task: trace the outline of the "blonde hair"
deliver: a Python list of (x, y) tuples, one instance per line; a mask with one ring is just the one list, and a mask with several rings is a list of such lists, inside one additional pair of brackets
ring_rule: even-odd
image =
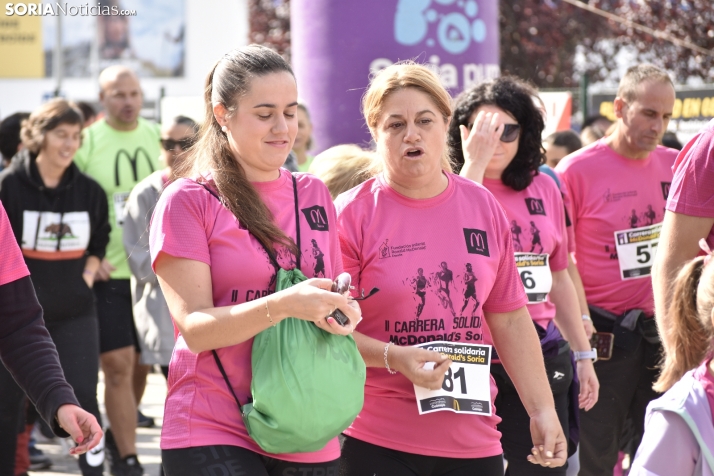
[[(412, 88), (424, 93), (435, 103), (446, 124), (452, 116), (451, 97), (441, 84), (435, 73), (425, 66), (416, 63), (412, 61), (403, 61), (392, 65), (378, 72), (372, 79), (368, 89), (362, 99), (362, 109), (363, 115), (373, 137), (378, 122), (383, 112), (385, 102), (390, 95), (402, 89)], [(450, 159), (449, 146), (445, 144), (441, 160), (441, 168), (449, 172), (453, 171)]]
[(23, 145), (33, 153), (38, 154), (44, 145), (46, 133), (63, 124), (79, 125), (81, 130), (84, 123), (84, 118), (82, 113), (78, 106), (74, 103), (61, 98), (55, 98), (42, 105), (30, 115), (30, 117), (22, 122), (20, 135)]
[(711, 254), (705, 257), (700, 256), (686, 264), (680, 271), (675, 279), (673, 293), (668, 312), (671, 325), (667, 331), (671, 344), (664, 354), (661, 374), (653, 387), (656, 391), (663, 392), (669, 389), (688, 371), (701, 364), (711, 350), (714, 337), (714, 324), (711, 319), (714, 308), (714, 264), (706, 264), (711, 258)]
[(373, 166), (377, 159), (374, 152), (364, 150), (355, 144), (344, 144), (329, 148), (316, 156), (310, 166), (308, 172), (313, 174), (323, 181), (328, 188), (333, 200), (340, 194), (360, 184), (373, 176)]

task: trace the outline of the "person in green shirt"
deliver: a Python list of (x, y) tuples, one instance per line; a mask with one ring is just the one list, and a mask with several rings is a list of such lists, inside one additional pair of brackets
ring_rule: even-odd
[(136, 444), (137, 406), (145, 385), (148, 366), (137, 365), (139, 348), (133, 319), (130, 280), (131, 274), (123, 244), (122, 228), (125, 204), (133, 187), (159, 168), (160, 135), (158, 126), (139, 117), (143, 99), (139, 81), (135, 73), (125, 67), (117, 65), (106, 68), (100, 75), (100, 100), (106, 112), (105, 118), (96, 122), (84, 131), (83, 142), (74, 159), (79, 169), (97, 181), (105, 191), (109, 204), (109, 220), (112, 228), (106, 254), (96, 274), (95, 290), (99, 321), (101, 365), (105, 375), (105, 397), (107, 416), (112, 428), (106, 432), (106, 443), (111, 462), (111, 473), (116, 476), (142, 475), (143, 471), (136, 457)]
[(304, 104), (299, 104), (297, 109), (298, 127), (298, 132), (292, 150), (297, 160), (297, 167), (299, 172), (307, 172), (314, 158), (313, 156), (307, 153), (312, 147), (312, 136), (313, 126), (307, 109)]

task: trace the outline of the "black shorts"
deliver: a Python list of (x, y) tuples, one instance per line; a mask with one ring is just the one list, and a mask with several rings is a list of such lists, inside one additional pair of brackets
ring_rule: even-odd
[(111, 279), (105, 282), (100, 281), (94, 282), (94, 290), (97, 302), (97, 313), (99, 322), (100, 354), (125, 347), (134, 346), (137, 352), (140, 352), (136, 330), (133, 318), (133, 309), (130, 283), (130, 279)]
[(464, 459), (420, 455), (389, 449), (346, 436), (342, 450), (342, 460), (340, 476), (461, 476), (503, 476), (504, 472), (503, 458), (500, 454), (492, 457)]
[(321, 463), (294, 463), (261, 455), (241, 447), (224, 445), (211, 445), (189, 448), (162, 450), (162, 463), (165, 476), (243, 475), (248, 476), (338, 476), (340, 459)]

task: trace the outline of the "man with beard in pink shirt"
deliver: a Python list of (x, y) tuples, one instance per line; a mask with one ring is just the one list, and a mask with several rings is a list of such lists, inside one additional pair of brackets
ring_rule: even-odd
[[(599, 332), (611, 332), (615, 335), (612, 356), (609, 360), (596, 362), (595, 368), (601, 386), (599, 402), (589, 411), (581, 413), (580, 475), (585, 476), (610, 476), (617, 461), (625, 422), (629, 417), (634, 424), (637, 443), (641, 437), (647, 404), (658, 395), (652, 390), (661, 348), (654, 319), (654, 304), (650, 273), (656, 250), (676, 152), (659, 145), (671, 117), (675, 99), (674, 87), (670, 78), (663, 70), (651, 65), (638, 65), (630, 68), (622, 79), (614, 103), (618, 126), (611, 135), (565, 158), (556, 168), (564, 180), (571, 203), (575, 240), (575, 255), (594, 325)], [(650, 210), (656, 213), (651, 223), (632, 219), (632, 215), (641, 216)]]

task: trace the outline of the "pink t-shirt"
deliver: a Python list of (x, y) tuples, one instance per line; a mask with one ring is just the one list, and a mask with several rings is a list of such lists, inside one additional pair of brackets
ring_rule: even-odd
[(16, 240), (5, 210), (0, 201), (0, 286), (17, 280), (30, 274)]
[[(698, 217), (714, 218), (714, 119), (693, 138), (688, 142), (678, 155), (673, 169), (674, 177), (666, 208), (673, 212)], [(706, 239), (710, 247), (714, 249), (714, 226)]]
[[(526, 305), (527, 299), (515, 266), (510, 229), (502, 208), (484, 187), (456, 175), (447, 174), (448, 185), (445, 191), (433, 198), (421, 200), (407, 198), (390, 188), (381, 175), (339, 196), (335, 202), (338, 212), (338, 226), (345, 270), (351, 273), (356, 290), (378, 287), (381, 291), (362, 303), (363, 320), (357, 330), (383, 342), (391, 341), (396, 345), (412, 345), (429, 341), (442, 340), (481, 344), (491, 340), (482, 312), (500, 313), (513, 311)], [(364, 408), (345, 434), (379, 446), (415, 454), (456, 458), (479, 458), (501, 454), (500, 435), (496, 428), (500, 418), (458, 414), (446, 411), (419, 415), (413, 385), (403, 374), (390, 375), (385, 368), (367, 368)], [(491, 399), (495, 399), (497, 388), (491, 378)]]
[[(153, 264), (161, 252), (177, 257), (200, 261), (210, 266), (213, 286), (213, 302), (216, 307), (236, 305), (268, 295), (274, 291), (275, 270), (260, 243), (239, 224), (233, 214), (199, 184), (187, 179), (179, 179), (164, 190), (157, 204), (151, 225), (150, 246)], [(177, 337), (171, 361), (161, 443), (162, 450), (209, 445), (235, 445), (262, 454), (267, 454), (248, 436), (237, 406), (218, 369), (211, 352), (192, 353), (175, 327)], [(335, 277), (343, 271), (334, 209), (329, 192), (322, 182), (309, 174), (296, 174), (299, 199), (302, 259), (301, 269), (307, 277)], [(281, 175), (277, 180), (253, 184), (273, 214), (279, 227), (292, 238), (296, 236), (293, 188), (290, 172), (281, 168)], [(232, 386), (242, 404), (250, 398), (252, 339), (243, 343), (217, 350)], [(321, 462), (333, 460), (340, 456), (339, 442), (335, 438), (321, 451), (310, 453), (271, 455), (279, 459), (297, 462)], [(279, 248), (278, 263), (287, 270), (295, 267), (295, 257), (288, 249)]]
[[(575, 239), (575, 252), (578, 269), (581, 275), (588, 303), (618, 314), (630, 309), (641, 309), (652, 316), (654, 312), (652, 286), (649, 271), (655, 251), (647, 245), (637, 251), (628, 246), (628, 260), (643, 263), (640, 276), (633, 279), (622, 279), (614, 232), (621, 231), (627, 236), (627, 230), (650, 226), (661, 222), (672, 177), (671, 168), (676, 156), (675, 150), (659, 146), (644, 160), (631, 160), (616, 153), (602, 139), (564, 158), (555, 168), (566, 183), (570, 200)], [(629, 245), (633, 244), (642, 237), (634, 237)], [(630, 264), (622, 268), (629, 269)]]
[[(542, 173), (535, 176), (530, 186), (521, 191), (516, 191), (499, 180), (484, 178), (483, 184), (494, 196), (503, 208), (508, 218), (515, 252), (548, 254), (550, 271), (561, 271), (567, 269), (568, 263), (567, 235), (565, 225), (564, 203), (554, 179)], [(545, 329), (555, 316), (555, 306), (548, 297), (544, 302), (528, 304), (528, 310), (533, 320)]]

